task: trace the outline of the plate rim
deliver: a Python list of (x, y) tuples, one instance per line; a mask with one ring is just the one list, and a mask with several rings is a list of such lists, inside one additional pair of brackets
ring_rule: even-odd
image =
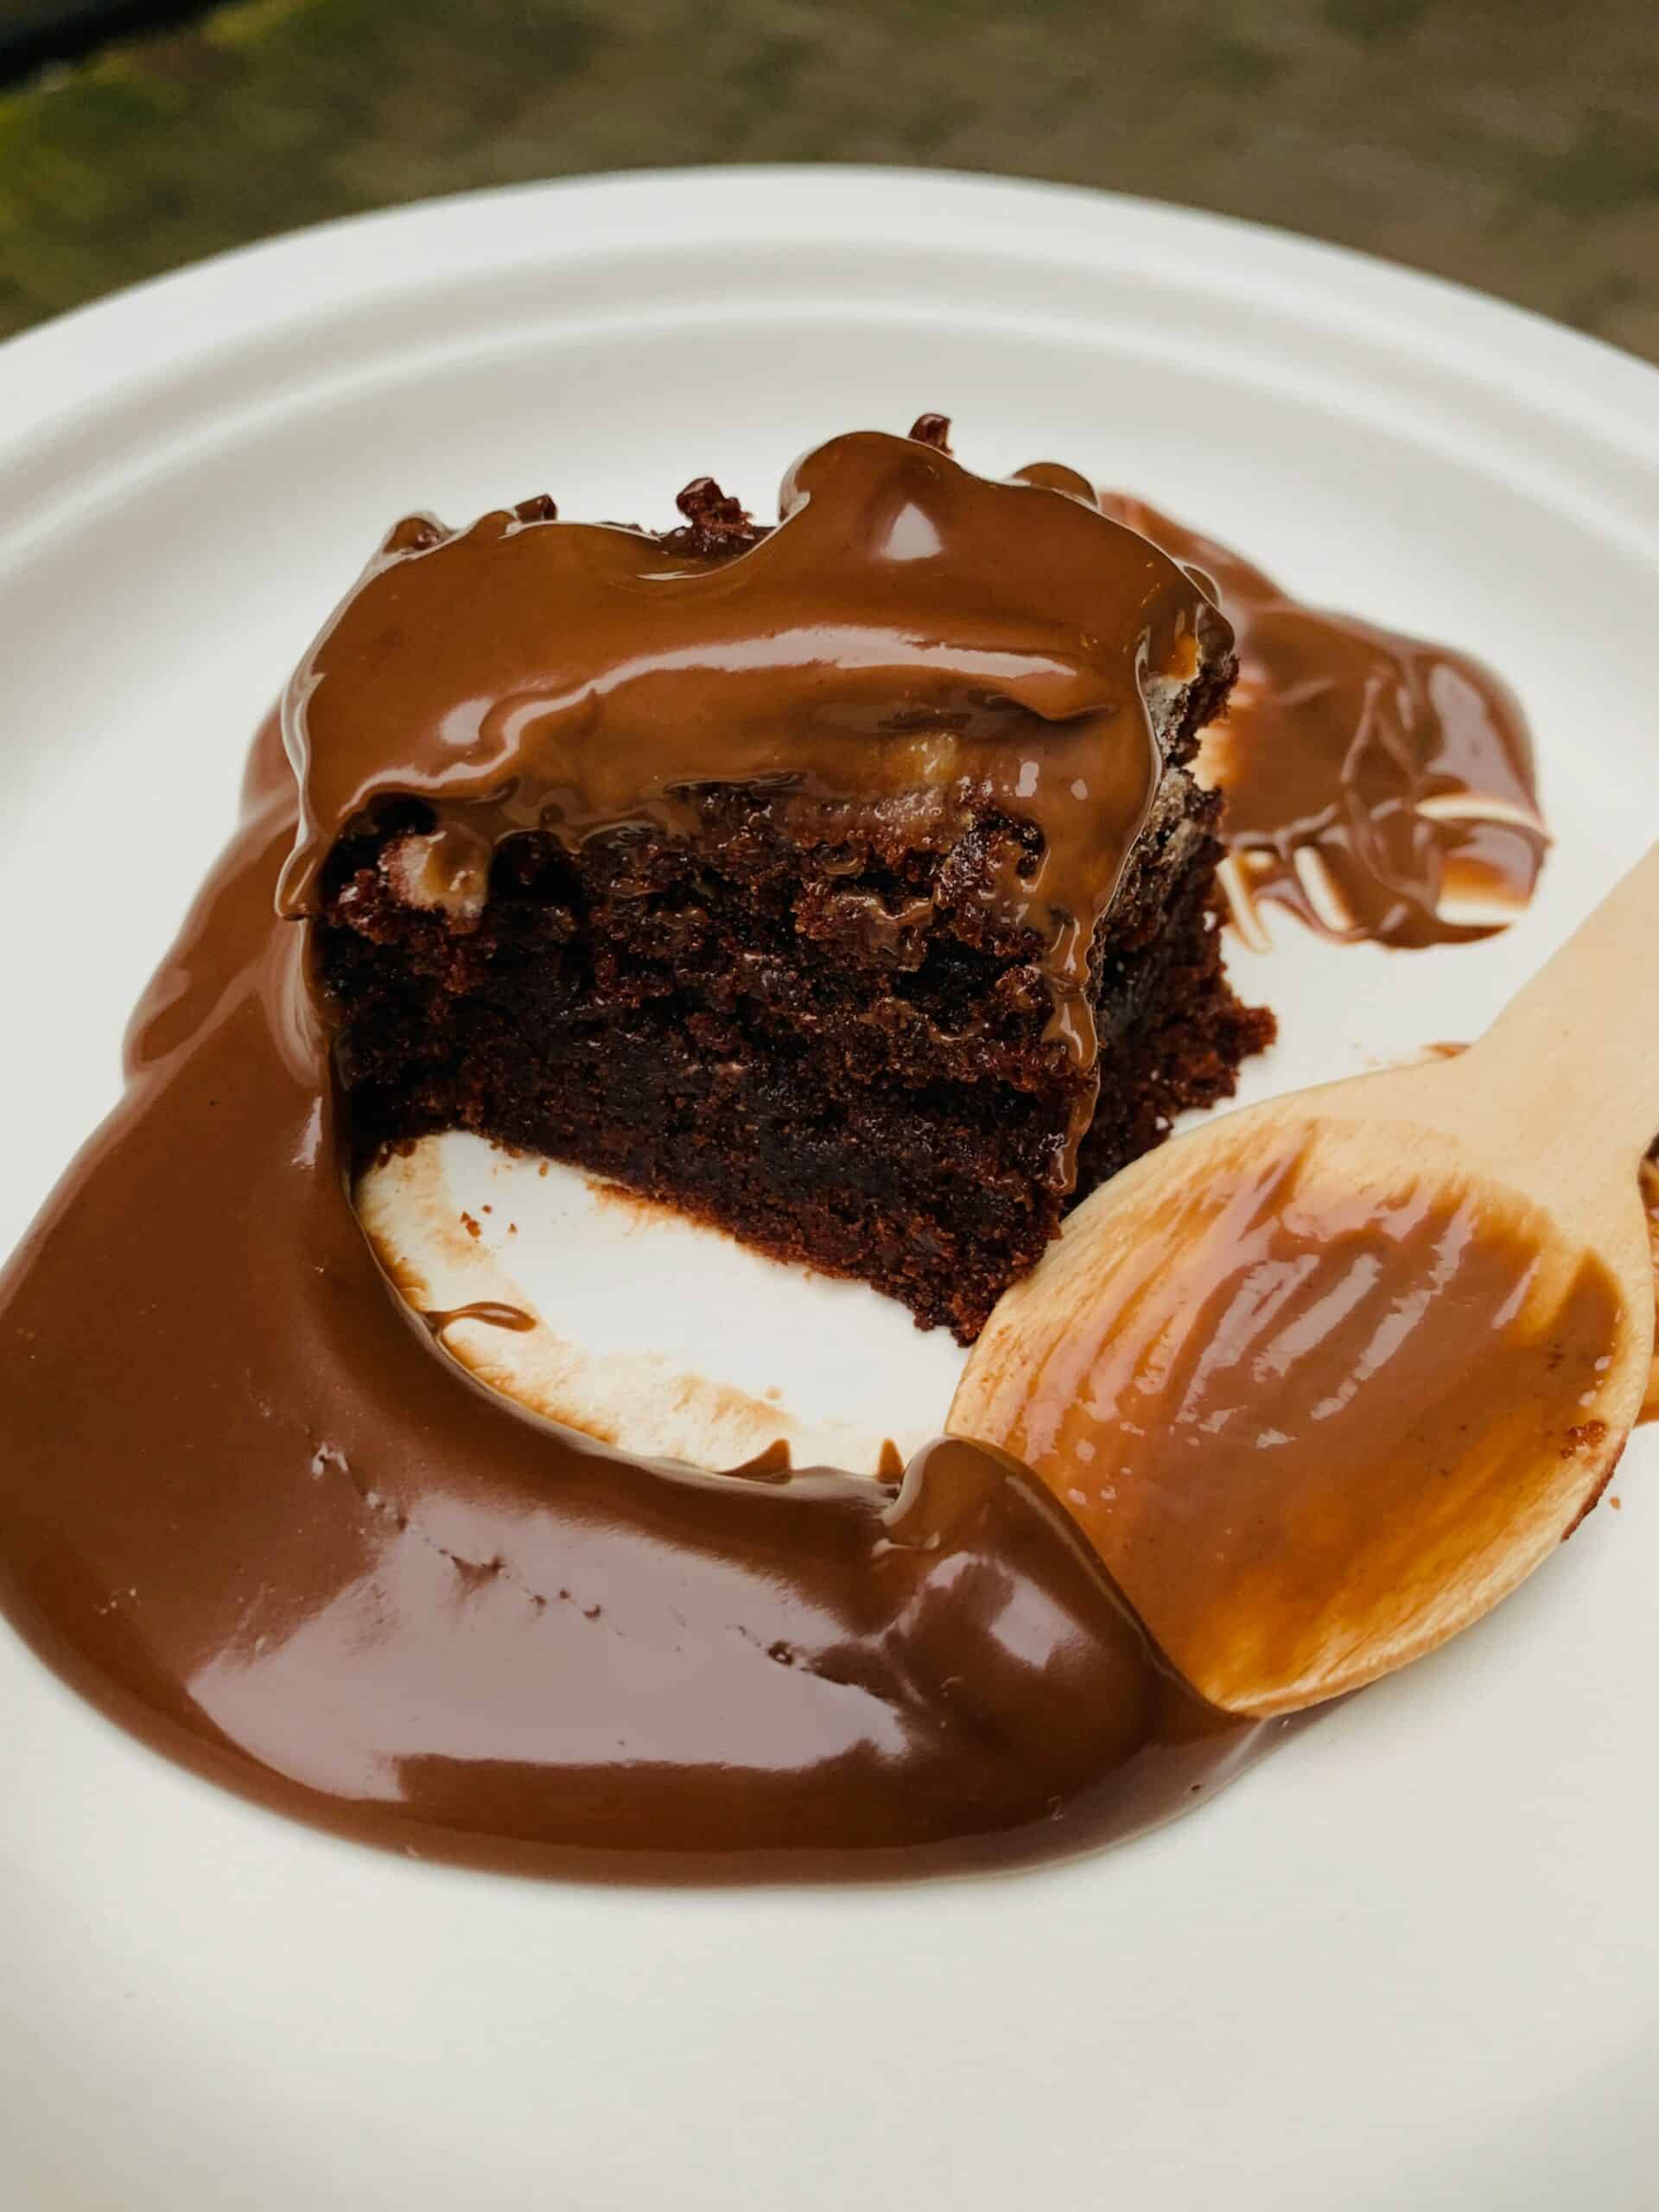
[[(868, 236), (855, 219), (898, 190), (906, 197), (898, 242), (907, 249), (954, 233), (971, 212), (976, 254), (1001, 238), (1038, 258), (1104, 265), (1178, 266), (1206, 296), (1295, 292), (1306, 310), (1309, 278), (1317, 273), (1323, 319), (1374, 334), (1400, 314), (1435, 328), (1437, 360), (1480, 367), (1597, 442), (1615, 442), (1659, 465), (1658, 366), (1517, 303), (1346, 245), (1238, 216), (1090, 187), (946, 169), (848, 163), (782, 163), (630, 169), (486, 188), (335, 218), (230, 249), (116, 290), (0, 341), (0, 459), (106, 397), (112, 348), (124, 391), (201, 358), (204, 346), (303, 327), (330, 308), (374, 308), (416, 285), (429, 288), (446, 252), (464, 245), (468, 267), (486, 274), (570, 255), (569, 229), (585, 221), (584, 251), (610, 256), (627, 244), (662, 246), (678, 239), (753, 249), (768, 237), (787, 244)], [(1038, 254), (1032, 248), (1031, 219), (1039, 212), (1051, 219)], [(563, 219), (557, 251), (543, 217)], [(1611, 439), (1601, 410), (1620, 417)], [(1577, 404), (1562, 407), (1564, 378)]]

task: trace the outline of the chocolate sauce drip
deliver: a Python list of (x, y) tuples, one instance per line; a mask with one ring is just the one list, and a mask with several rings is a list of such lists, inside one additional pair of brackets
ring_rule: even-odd
[(1008, 927), (1033, 931), (1054, 1008), (1051, 1033), (1084, 1066), (1096, 1049), (1087, 987), (1092, 943), (1164, 770), (1163, 738), (1191, 747), (1182, 713), (1196, 677), (1211, 689), (1230, 660), (1230, 632), (1178, 563), (1096, 510), (967, 472), (935, 443), (865, 431), (835, 439), (799, 461), (783, 483), (779, 525), (763, 531), (708, 478), (680, 495), (688, 529), (664, 539), (620, 526), (525, 521), (504, 510), (437, 542), (393, 536), (300, 666), (283, 705), (286, 743), (301, 783), (301, 838), (282, 879), (285, 912), (315, 912), (320, 871), (339, 836), (396, 799), (421, 799), (435, 817), (435, 840), (421, 855), (425, 902), (455, 915), (476, 900), (500, 842), (537, 830), (576, 842), (647, 820), (676, 835), (696, 836), (699, 792), (714, 785), (758, 784), (815, 808), (827, 842), (874, 798), (913, 793), (946, 809), (988, 804), (1042, 831), (1041, 849), (997, 888)]
[(0, 1598), (35, 1650), (109, 1713), (168, 1755), (288, 1814), (423, 1856), (608, 1878), (751, 1879), (912, 1872), (1053, 1858), (1143, 1827), (1193, 1804), (1277, 1738), (1200, 1700), (1162, 1662), (1076, 1528), (1026, 1471), (988, 1449), (944, 1440), (918, 1455), (899, 1488), (829, 1471), (718, 1477), (634, 1459), (520, 1413), (447, 1361), (377, 1269), (349, 1205), (325, 1022), (305, 976), (307, 930), (272, 920), (276, 878), (294, 837), (292, 801), (269, 735), (251, 772), (246, 818), (134, 1020), (126, 1097), (52, 1198), (0, 1282), (0, 1389), (9, 1439), (0, 1465)]
[(477, 1300), (449, 1310), (422, 1310), (420, 1317), (434, 1338), (441, 1338), (449, 1327), (464, 1320), (519, 1333), (532, 1332), (537, 1325), (534, 1316), (517, 1306), (499, 1300)]
[(1240, 670), (1226, 718), (1205, 733), (1200, 775), (1226, 792), (1224, 881), (1241, 930), (1252, 936), (1254, 901), (1274, 901), (1327, 937), (1415, 948), (1479, 939), (1500, 931), (1530, 899), (1548, 849), (1527, 723), (1516, 699), (1494, 673), (1470, 657), (1341, 614), (1300, 605), (1238, 556), (1126, 494), (1102, 493), (1101, 506), (1197, 571), (1213, 591), (1236, 633)]

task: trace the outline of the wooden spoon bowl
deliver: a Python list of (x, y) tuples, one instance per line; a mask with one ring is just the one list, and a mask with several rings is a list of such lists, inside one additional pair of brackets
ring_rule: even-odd
[(1655, 849), (1476, 1046), (1461, 1057), (1319, 1088), (1220, 1118), (1136, 1163), (1078, 1208), (1039, 1267), (1001, 1301), (963, 1374), (948, 1427), (1015, 1453), (1065, 1500), (1174, 1665), (1213, 1703), (1244, 1713), (1286, 1713), (1352, 1689), (1430, 1650), (1487, 1611), (1535, 1567), (1596, 1501), (1641, 1410), (1654, 1355), (1654, 1276), (1637, 1171), (1659, 1119), (1659, 999), (1650, 949), (1659, 944), (1659, 849)]

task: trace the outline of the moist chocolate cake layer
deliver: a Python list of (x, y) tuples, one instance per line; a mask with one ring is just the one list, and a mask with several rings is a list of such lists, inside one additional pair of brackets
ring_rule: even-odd
[(970, 477), (931, 438), (837, 439), (791, 472), (777, 528), (763, 531), (705, 480), (682, 495), (688, 526), (665, 535), (559, 523), (537, 502), (453, 537), (428, 524), (401, 527), (295, 678), (285, 726), (301, 779), (302, 834), (284, 895), (321, 918), (319, 968), (337, 1011), (339, 1066), (361, 1147), (458, 1125), (604, 1172), (785, 1255), (866, 1279), (969, 1341), (1002, 1289), (1039, 1256), (1079, 1179), (1099, 1179), (1162, 1135), (1172, 1113), (1229, 1090), (1236, 1061), (1271, 1033), (1227, 990), (1211, 911), (1218, 804), (1185, 770), (1233, 677), (1230, 633), (1199, 587), (1156, 548), (1057, 489)]

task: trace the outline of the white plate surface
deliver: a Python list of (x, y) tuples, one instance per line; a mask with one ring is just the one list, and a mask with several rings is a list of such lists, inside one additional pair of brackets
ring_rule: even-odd
[[(879, 1890), (617, 1893), (432, 1870), (288, 1826), (170, 1768), (104, 1723), (0, 1636), (0, 2199), (22, 2211), (275, 2212), (491, 2204), (607, 2212), (1043, 2207), (1299, 2212), (1649, 2206), (1659, 2160), (1659, 1768), (1653, 1757), (1659, 1456), (1649, 1434), (1630, 1450), (1606, 1510), (1516, 1599), (1451, 1649), (1346, 1707), (1201, 1816), (1121, 1852), (1025, 1876)], [(230, 257), (83, 312), (0, 351), (0, 596), (6, 717), (0, 740), (0, 1010), (23, 1078), (6, 1085), (0, 1249), (10, 1243), (114, 1092), (120, 1025), (228, 822), (249, 728), (389, 518), (420, 505), (455, 518), (545, 487), (568, 512), (662, 518), (679, 483), (708, 469), (762, 508), (791, 455), (832, 430), (948, 410), (963, 459), (992, 472), (1056, 454), (1235, 542), (1303, 593), (1476, 650), (1508, 674), (1533, 715), (1557, 849), (1532, 912), (1490, 945), (1424, 957), (1319, 947), (1281, 920), (1274, 951), (1233, 965), (1286, 1019), (1254, 1093), (1341, 1072), (1477, 1029), (1659, 828), (1651, 651), (1659, 584), (1659, 377), (1582, 339), (1429, 281), (1225, 221), (1071, 192), (893, 172), (747, 172), (613, 180), (476, 197), (334, 227)], [(931, 1394), (950, 1365), (877, 1319), (891, 1372)], [(741, 1333), (741, 1270), (721, 1294)]]

